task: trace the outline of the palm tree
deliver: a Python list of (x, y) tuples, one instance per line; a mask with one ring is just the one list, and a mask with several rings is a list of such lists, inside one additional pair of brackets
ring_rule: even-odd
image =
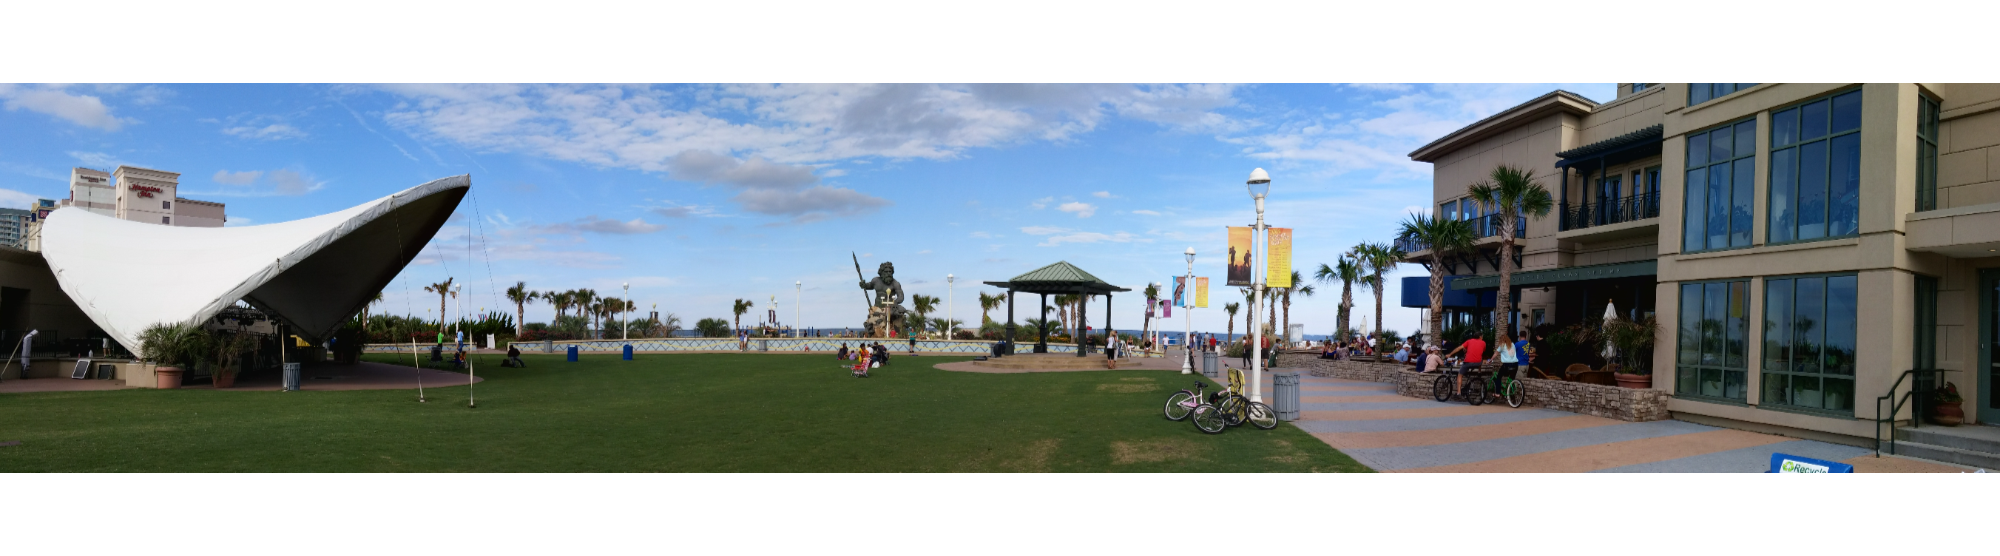
[(1448, 257), (1470, 250), (1475, 237), (1469, 223), (1465, 221), (1445, 219), (1435, 215), (1411, 214), (1401, 224), (1400, 236), (1408, 239), (1427, 252), (1430, 272), (1429, 290), (1430, 310), (1428, 326), (1425, 332), (1427, 343), (1437, 344), (1442, 328), (1443, 293), (1445, 268), (1443, 261)]
[(562, 309), (564, 304), (562, 301), (560, 292), (550, 291), (540, 292), (541, 299), (552, 306), (555, 311), (555, 318), (559, 319), (562, 315)]
[(1383, 317), (1383, 298), (1385, 294), (1384, 274), (1394, 270), (1407, 254), (1392, 243), (1365, 243), (1356, 247), (1360, 265), (1370, 275), (1363, 281), (1364, 287), (1373, 291), (1375, 302), (1375, 337), (1378, 344), (1385, 340)]
[(911, 296), (913, 311), (917, 313), (917, 318), (915, 323), (916, 329), (921, 330), (925, 328), (928, 314), (935, 311), (939, 303), (940, 299), (933, 296), (929, 296), (921, 294)]
[(1066, 331), (1070, 329), (1069, 323), (1070, 323), (1068, 308), (1073, 302), (1075, 294), (1060, 294), (1053, 297), (1053, 300), (1056, 307), (1058, 328)]
[(748, 300), (738, 298), (734, 302), (732, 311), (735, 317), (735, 324), (738, 331), (742, 328), (740, 322), (741, 316), (753, 307), (754, 303)]
[(1282, 303), (1284, 312), (1284, 330), (1289, 331), (1289, 308), (1291, 304), (1293, 295), (1296, 294), (1301, 297), (1309, 297), (1317, 292), (1311, 284), (1305, 284), (1300, 272), (1293, 269), (1291, 278), (1293, 286), (1289, 288), (1285, 288), (1282, 293), (1283, 299)]
[(508, 300), (516, 304), (517, 311), (516, 320), (516, 331), (517, 337), (522, 334), (525, 321), (524, 312), (525, 304), (532, 302), (540, 297), (542, 293), (526, 289), (524, 281), (517, 281), (516, 285), (505, 290), (505, 295)]
[(609, 327), (614, 325), (613, 316), (617, 314), (622, 310), (624, 302), (618, 298), (614, 297), (606, 297), (599, 300), (600, 311), (602, 311), (604, 326)]
[(578, 315), (589, 319), (590, 326), (593, 330), (598, 328), (597, 315), (599, 308), (598, 303), (600, 299), (594, 289), (582, 288), (573, 291), (573, 302)]
[(1223, 309), (1230, 316), (1227, 324), (1228, 338), (1229, 343), (1233, 343), (1233, 337), (1235, 322), (1235, 318), (1241, 307), (1240, 303), (1232, 302), (1224, 305)]
[(1468, 193), (1473, 200), (1500, 214), (1500, 225), (1501, 262), (1494, 320), (1497, 341), (1504, 343), (1511, 342), (1507, 323), (1513, 312), (1511, 293), (1511, 276), (1514, 271), (1513, 255), (1516, 227), (1522, 215), (1531, 215), (1536, 218), (1546, 217), (1554, 203), (1549, 192), (1533, 177), (1532, 171), (1519, 167), (1503, 164), (1494, 169), (1488, 179), (1470, 187)]
[(362, 329), (365, 331), (369, 330), (369, 316), (371, 305), (384, 301), (384, 295), (379, 291), (366, 303), (362, 309)]
[(978, 296), (980, 306), (982, 311), (982, 326), (993, 321), (987, 316), (990, 311), (997, 308), (1005, 299), (1004, 295), (994, 294), (989, 294), (982, 292)]
[[(1160, 290), (1160, 286), (1156, 284), (1149, 284), (1142, 290), (1147, 300), (1147, 314), (1150, 315), (1153, 307), (1157, 300)], [(1146, 318), (1142, 326), (1142, 332), (1141, 336), (1142, 342), (1150, 338), (1150, 324), (1151, 318)]]
[(1245, 332), (1247, 337), (1252, 334), (1252, 329), (1255, 313), (1257, 308), (1254, 303), (1255, 295), (1254, 289), (1249, 287), (1239, 288), (1244, 297), (1243, 305), (1244, 307)]
[(1352, 284), (1362, 278), (1362, 267), (1360, 262), (1353, 259), (1353, 251), (1347, 254), (1343, 254), (1332, 268), (1322, 262), (1314, 275), (1314, 280), (1324, 284), (1329, 284), (1334, 281), (1342, 282), (1341, 300), (1337, 314), (1338, 327), (1337, 336), (1346, 334), (1349, 329), (1352, 304)]
[(1090, 294), (1078, 294), (1072, 297), (1072, 303), (1074, 307), (1070, 314), (1074, 317), (1073, 337), (1078, 338), (1084, 338), (1084, 332), (1083, 327), (1087, 324), (1087, 320), (1084, 310), (1088, 303), (1096, 295)]
[(446, 281), (425, 286), (425, 291), (440, 294), (440, 302), (439, 315), (440, 317), (438, 334), (443, 335), (445, 327), (444, 322), (445, 308), (447, 305), (447, 296), (450, 295), (453, 278), (447, 278)]

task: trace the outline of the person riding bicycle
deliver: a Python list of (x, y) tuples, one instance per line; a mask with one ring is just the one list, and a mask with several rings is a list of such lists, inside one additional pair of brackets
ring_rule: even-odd
[[(1496, 343), (1493, 356), (1497, 358), (1500, 364), (1495, 376), (1495, 386), (1500, 384), (1499, 380), (1516, 378), (1520, 362), (1520, 357), (1518, 349), (1519, 343), (1508, 343), (1503, 335)], [(1497, 388), (1488, 394), (1497, 397), (1502, 394)]]
[(1483, 361), (1487, 344), (1480, 337), (1474, 336), (1464, 340), (1459, 346), (1447, 355), (1447, 357), (1457, 355), (1463, 352), (1464, 356), (1457, 374), (1456, 384), (1462, 388), (1466, 372), (1478, 369)]

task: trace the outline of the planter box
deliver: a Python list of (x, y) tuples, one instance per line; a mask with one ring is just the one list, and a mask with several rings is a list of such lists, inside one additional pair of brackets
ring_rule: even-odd
[[(1521, 379), (1526, 389), (1527, 405), (1632, 422), (1658, 421), (1671, 418), (1667, 408), (1668, 393), (1664, 390), (1623, 388), (1612, 386), (1538, 379)], [(1400, 364), (1313, 359), (1294, 366), (1307, 368), (1316, 376), (1396, 384), (1399, 395), (1431, 401), (1435, 380), (1447, 375), (1439, 373), (1417, 373)]]

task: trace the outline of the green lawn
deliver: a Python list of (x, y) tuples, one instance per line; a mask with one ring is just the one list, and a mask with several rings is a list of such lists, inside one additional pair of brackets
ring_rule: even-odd
[(466, 407), (466, 386), (428, 389), (430, 403), (416, 404), (412, 391), (270, 392), (196, 390), (140, 390), (0, 395), (0, 441), (21, 440), (23, 445), (0, 448), (0, 472), (46, 471), (245, 472), (603, 472), (654, 471), (779, 472), (1215, 471), (1364, 472), (1366, 468), (1287, 423), (1269, 432), (1238, 426), (1218, 435), (1203, 435), (1188, 422), (1169, 422), (1159, 414), (1166, 395), (1193, 382), (1171, 370), (1015, 374), (941, 372), (930, 365), (961, 358), (901, 357), (869, 379), (853, 379), (831, 357), (815, 355), (647, 354), (630, 363), (613, 356), (585, 356), (580, 363), (564, 363), (560, 356), (527, 356), (527, 370), (482, 363), (477, 408)]

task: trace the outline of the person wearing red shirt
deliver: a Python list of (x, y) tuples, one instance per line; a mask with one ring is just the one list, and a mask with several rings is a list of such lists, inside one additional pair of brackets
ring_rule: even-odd
[(1456, 383), (1462, 390), (1464, 377), (1467, 372), (1478, 368), (1483, 361), (1483, 357), (1486, 350), (1486, 343), (1478, 337), (1474, 336), (1465, 340), (1446, 357), (1464, 352), (1464, 357), (1461, 363)]

